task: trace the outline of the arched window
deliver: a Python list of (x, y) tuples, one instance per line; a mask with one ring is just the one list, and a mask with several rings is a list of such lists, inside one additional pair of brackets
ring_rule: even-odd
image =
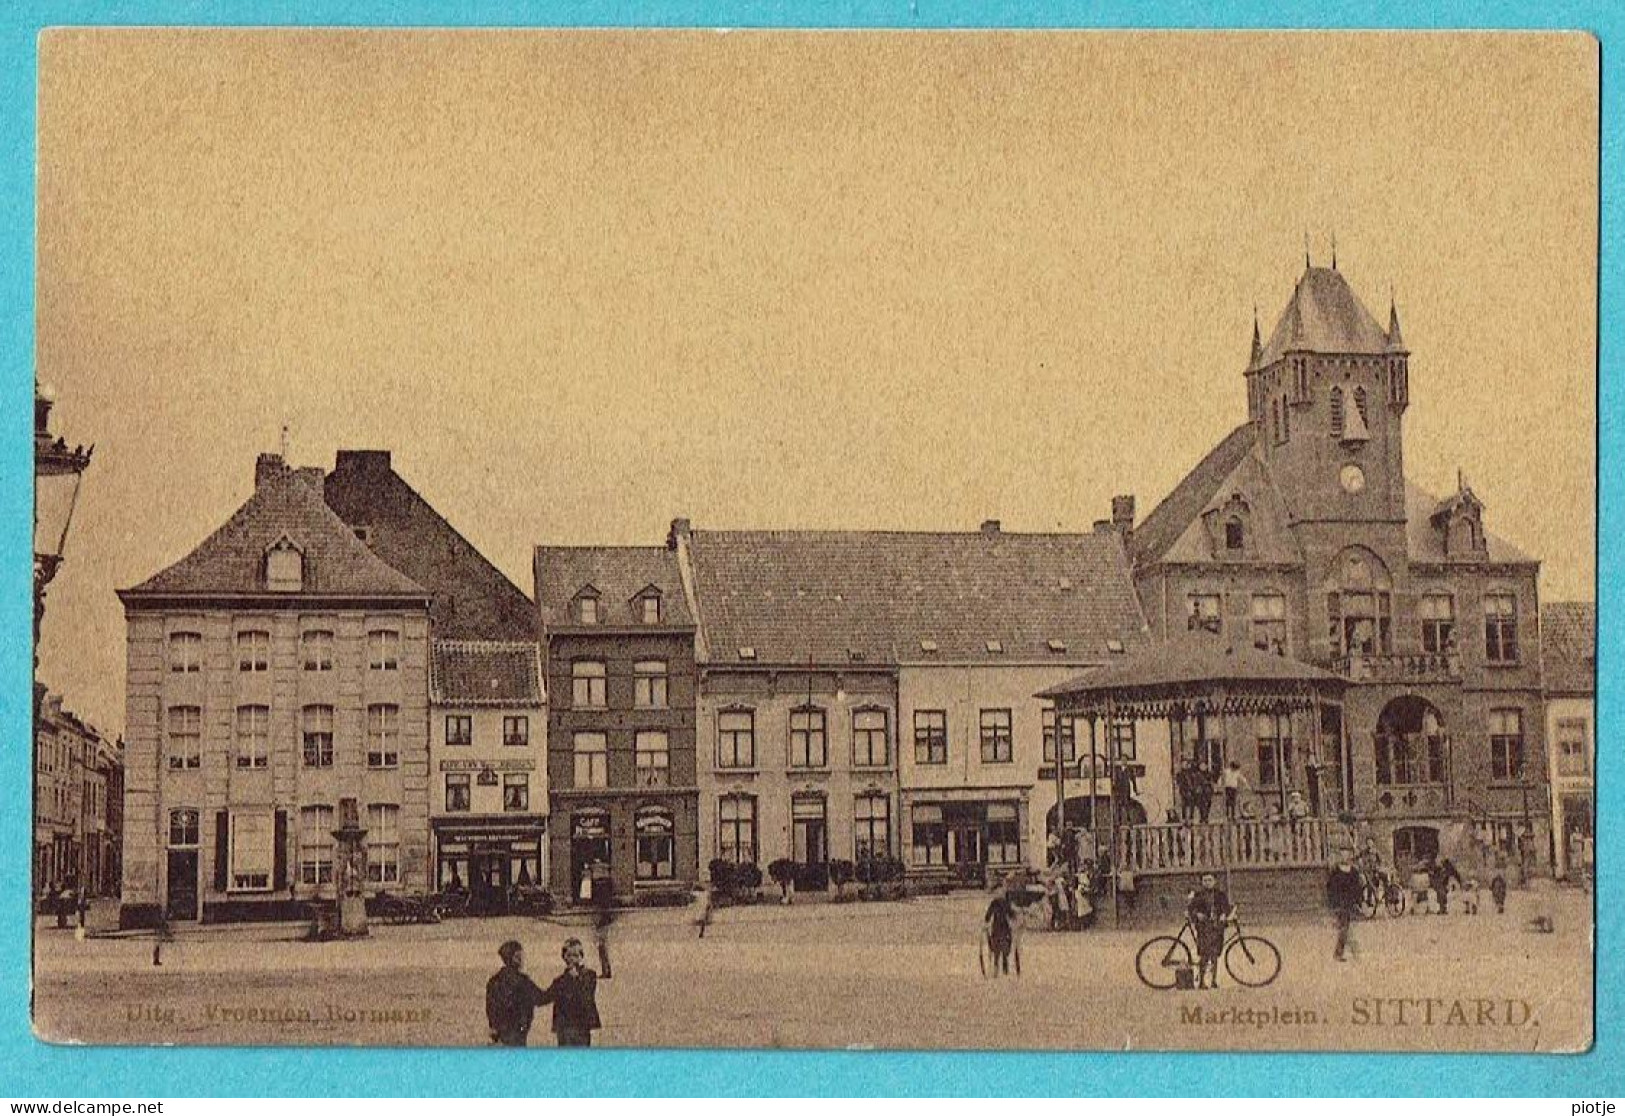
[(176, 808), (169, 812), (168, 846), (172, 848), (195, 848), (200, 844), (199, 827), (199, 811), (192, 808)]
[(674, 838), (674, 820), (671, 810), (660, 806), (645, 806), (636, 811), (634, 822), (636, 849), (636, 879), (646, 881), (671, 880), (674, 876), (675, 859)]
[(1409, 695), (1391, 700), (1379, 716), (1375, 740), (1376, 777), (1379, 785), (1402, 786), (1445, 782), (1447, 778), (1446, 763), (1447, 744), (1442, 719), (1437, 709), (1424, 699)]
[(1331, 432), (1334, 437), (1341, 437), (1344, 432), (1344, 398), (1342, 389), (1338, 386), (1333, 386), (1330, 393), (1330, 414)]
[(1369, 415), (1367, 403), (1367, 394), (1364, 387), (1355, 387), (1354, 394), (1355, 403), (1360, 416), (1361, 422), (1369, 427)]
[(1338, 657), (1385, 654), (1391, 650), (1392, 582), (1385, 566), (1376, 555), (1360, 547), (1349, 547), (1333, 562), (1327, 584), (1328, 635), (1333, 654)]

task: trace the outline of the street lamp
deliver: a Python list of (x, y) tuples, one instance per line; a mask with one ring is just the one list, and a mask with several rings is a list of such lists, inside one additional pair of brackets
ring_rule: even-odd
[(34, 604), (34, 630), (36, 657), (47, 589), (62, 559), (83, 473), (90, 462), (92, 450), (79, 445), (70, 449), (64, 439), (51, 436), (49, 418), (55, 399), (51, 388), (36, 390), (34, 432), (35, 458)]

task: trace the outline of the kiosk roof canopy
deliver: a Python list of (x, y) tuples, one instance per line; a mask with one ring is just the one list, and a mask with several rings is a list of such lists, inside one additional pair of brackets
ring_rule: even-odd
[(1343, 678), (1313, 665), (1283, 656), (1251, 649), (1236, 649), (1217, 637), (1193, 634), (1151, 643), (1116, 662), (1041, 691), (1038, 696), (1075, 706), (1100, 704), (1109, 699), (1128, 701), (1154, 697), (1235, 695), (1249, 691), (1264, 693), (1313, 690), (1328, 694), (1339, 693), (1345, 685)]

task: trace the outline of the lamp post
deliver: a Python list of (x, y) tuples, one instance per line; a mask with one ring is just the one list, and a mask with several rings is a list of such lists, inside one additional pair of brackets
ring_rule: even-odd
[[(55, 401), (51, 388), (36, 390), (34, 419), (35, 477), (34, 571), (34, 640), (36, 669), (38, 664), (38, 646), (47, 590), (62, 559), (83, 473), (90, 463), (92, 450), (81, 446), (69, 447), (63, 438), (51, 436), (50, 413)], [(39, 697), (36, 687), (35, 712), (37, 717)]]

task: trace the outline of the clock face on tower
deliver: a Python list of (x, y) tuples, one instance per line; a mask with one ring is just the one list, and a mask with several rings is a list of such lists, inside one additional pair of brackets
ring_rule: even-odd
[(1340, 482), (1344, 490), (1352, 494), (1363, 490), (1366, 482), (1363, 470), (1356, 464), (1351, 463), (1343, 466), (1340, 473)]

